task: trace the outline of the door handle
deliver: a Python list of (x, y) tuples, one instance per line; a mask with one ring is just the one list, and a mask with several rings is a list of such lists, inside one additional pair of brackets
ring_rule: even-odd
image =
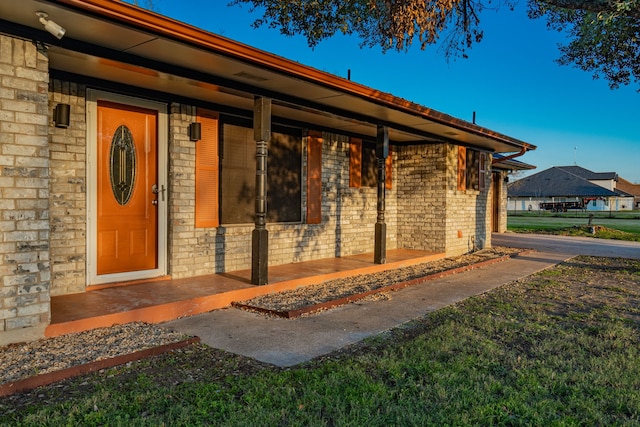
[(152, 192), (157, 195), (157, 194), (161, 194), (161, 197), (162, 201), (165, 201), (165, 189), (164, 185), (161, 185), (159, 189), (157, 184), (153, 184), (152, 187)]

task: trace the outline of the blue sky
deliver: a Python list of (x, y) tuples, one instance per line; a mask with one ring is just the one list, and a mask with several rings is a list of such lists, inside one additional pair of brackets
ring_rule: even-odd
[(559, 65), (553, 61), (560, 55), (556, 45), (563, 41), (563, 34), (547, 30), (544, 20), (528, 20), (523, 4), (515, 10), (485, 11), (480, 18), (485, 34), (484, 40), (469, 52), (469, 58), (447, 62), (436, 46), (423, 51), (417, 45), (405, 53), (388, 52), (384, 55), (379, 48), (360, 48), (358, 38), (338, 36), (321, 43), (311, 50), (303, 37), (286, 37), (269, 28), (253, 29), (250, 24), (260, 15), (249, 13), (249, 6), (226, 6), (227, 1), (195, 0), (154, 0), (155, 10), (164, 15), (321, 70), (346, 78), (350, 68), (352, 80), (365, 85), (469, 121), (475, 110), (477, 124), (539, 146), (537, 150), (526, 154), (521, 160), (537, 166), (536, 172), (552, 167), (577, 164), (596, 172), (616, 172), (627, 180), (640, 183), (640, 150), (639, 107), (640, 95), (632, 85), (611, 91), (604, 79), (594, 80), (591, 75), (575, 68)]

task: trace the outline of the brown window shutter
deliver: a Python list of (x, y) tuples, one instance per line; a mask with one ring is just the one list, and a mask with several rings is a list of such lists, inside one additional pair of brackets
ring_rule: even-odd
[(314, 131), (310, 131), (308, 135), (307, 152), (307, 224), (319, 224), (322, 220), (322, 145), (323, 141), (321, 132)]
[(362, 140), (358, 138), (350, 138), (350, 148), (349, 171), (349, 186), (351, 187), (360, 188), (361, 186), (362, 152)]
[(457, 188), (459, 190), (466, 190), (466, 147), (460, 146), (458, 148), (458, 167)]
[(390, 145), (389, 150), (389, 154), (385, 162), (385, 185), (386, 189), (392, 189), (392, 169), (393, 171), (392, 164), (392, 148)]
[(479, 178), (478, 187), (480, 191), (481, 191), (485, 189), (486, 171), (486, 153), (480, 153), (479, 158), (479, 167), (478, 180)]
[(215, 112), (198, 108), (197, 113), (197, 122), (201, 123), (202, 137), (199, 141), (195, 142), (196, 148), (195, 193), (195, 226), (199, 228), (217, 227), (219, 225), (218, 208), (218, 191), (219, 169), (218, 146), (218, 114)]

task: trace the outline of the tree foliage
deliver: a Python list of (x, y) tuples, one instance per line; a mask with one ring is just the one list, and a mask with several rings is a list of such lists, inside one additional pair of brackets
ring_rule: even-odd
[(154, 0), (125, 0), (137, 6), (140, 6), (145, 8), (149, 10), (155, 10), (155, 7)]
[(558, 62), (564, 65), (574, 65), (593, 74), (594, 78), (604, 77), (612, 88), (633, 83), (640, 86), (640, 0), (625, 0), (621, 1), (609, 0), (581, 1), (559, 0), (529, 0), (529, 15), (534, 18), (546, 17), (549, 28), (567, 32), (571, 41), (566, 45), (560, 47), (561, 55)]
[[(422, 49), (439, 42), (447, 58), (467, 56), (467, 51), (484, 37), (480, 23), (481, 12), (488, 8), (506, 7), (513, 8), (516, 0), (473, 0), (234, 0), (232, 4), (251, 4), (251, 11), (260, 10), (264, 15), (253, 23), (255, 27), (266, 26), (279, 29), (282, 34), (290, 36), (296, 34), (304, 35), (311, 47), (338, 33), (359, 36), (362, 46), (379, 46), (384, 50), (408, 50), (416, 40)], [(622, 84), (640, 83), (640, 0), (529, 0), (529, 17), (547, 19), (549, 28), (565, 32), (569, 39), (569, 44), (560, 47), (561, 55), (558, 62), (564, 65), (572, 64), (599, 77), (605, 77), (613, 89)]]
[(408, 49), (417, 39), (422, 49), (443, 39), (447, 56), (465, 56), (465, 51), (475, 43), (481, 41), (483, 33), (479, 26), (479, 14), (486, 7), (482, 0), (308, 0), (234, 0), (232, 4), (248, 3), (252, 5), (251, 11), (260, 10), (264, 11), (263, 17), (254, 22), (255, 28), (264, 25), (273, 28), (277, 28), (285, 35), (302, 34), (312, 48), (321, 41), (338, 33), (347, 35), (356, 34), (362, 41), (362, 46), (379, 46), (385, 51), (391, 49), (399, 51)]

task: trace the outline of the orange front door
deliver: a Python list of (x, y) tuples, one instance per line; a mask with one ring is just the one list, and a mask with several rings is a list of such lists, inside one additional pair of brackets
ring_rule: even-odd
[(156, 269), (158, 264), (157, 243), (158, 226), (157, 195), (154, 191), (157, 187), (157, 111), (103, 101), (99, 101), (97, 108), (98, 143), (97, 191), (97, 275)]

